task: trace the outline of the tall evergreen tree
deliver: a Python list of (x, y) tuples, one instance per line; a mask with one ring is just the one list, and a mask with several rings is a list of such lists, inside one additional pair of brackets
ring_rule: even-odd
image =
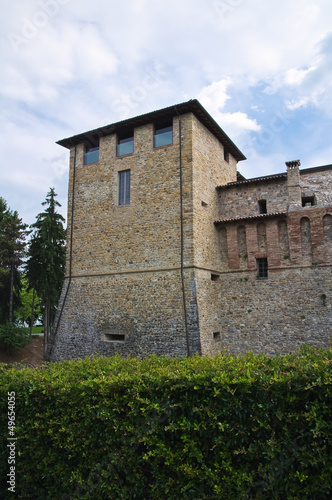
[(64, 218), (57, 211), (57, 207), (62, 206), (55, 199), (57, 195), (52, 187), (47, 194), (46, 199), (41, 205), (46, 206), (45, 211), (37, 215), (35, 223), (31, 225), (32, 235), (29, 243), (28, 254), (28, 258), (26, 266), (27, 276), (30, 287), (35, 289), (42, 301), (44, 306), (44, 348), (46, 348), (49, 338), (49, 328), (51, 320), (51, 311), (56, 305), (60, 295), (65, 273), (65, 240), (66, 234), (63, 226)]
[(12, 211), (8, 208), (7, 202), (0, 196), (0, 322), (3, 323), (7, 321), (12, 322), (14, 318), (14, 311), (20, 304), (21, 274), (20, 269), (25, 254), (27, 226), (19, 217), (17, 211)]

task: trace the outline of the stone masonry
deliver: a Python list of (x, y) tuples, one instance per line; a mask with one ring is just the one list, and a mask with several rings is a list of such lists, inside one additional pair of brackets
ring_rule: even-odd
[[(288, 162), (285, 173), (253, 179), (245, 179), (237, 174), (237, 162), (246, 159), (241, 152), (197, 101), (191, 101), (156, 111), (59, 141), (60, 145), (70, 149), (70, 166), (68, 212), (67, 274), (59, 305), (48, 359), (56, 361), (100, 353), (107, 356), (115, 354), (144, 356), (153, 353), (173, 356), (212, 355), (223, 349), (236, 355), (249, 350), (271, 354), (295, 350), (302, 343), (325, 347), (331, 343), (332, 277), (332, 165), (300, 170), (299, 161)], [(121, 202), (123, 175), (130, 175), (129, 201)], [(92, 147), (100, 153), (95, 162), (86, 161), (86, 154)], [(133, 149), (122, 155), (116, 150), (122, 139)], [(166, 139), (162, 145), (154, 144), (154, 135), (160, 132)]]

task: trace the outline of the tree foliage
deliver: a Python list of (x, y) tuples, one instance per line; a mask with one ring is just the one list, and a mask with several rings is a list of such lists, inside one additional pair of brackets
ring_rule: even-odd
[(46, 207), (44, 211), (38, 214), (36, 218), (36, 222), (30, 226), (32, 233), (28, 250), (28, 258), (26, 268), (28, 281), (30, 287), (35, 289), (37, 293), (40, 297), (44, 306), (45, 315), (44, 320), (44, 326), (47, 334), (50, 322), (50, 312), (57, 303), (60, 295), (65, 273), (65, 240), (66, 234), (63, 226), (64, 218), (57, 211), (57, 207), (61, 206), (59, 202), (55, 199), (57, 195), (52, 187), (47, 194), (46, 200), (41, 204)]
[(21, 273), (21, 267), (25, 253), (26, 241), (25, 242), (27, 225), (22, 222), (17, 212), (9, 209), (5, 200), (0, 196), (0, 323), (4, 323), (7, 321), (12, 322), (14, 318), (14, 309), (20, 305)]
[(26, 323), (32, 326), (37, 319), (41, 316), (41, 310), (40, 306), (41, 300), (36, 294), (34, 289), (29, 288), (29, 285), (26, 276), (23, 276), (21, 282), (22, 280), (21, 299), (21, 304), (16, 311), (16, 317), (22, 324)]

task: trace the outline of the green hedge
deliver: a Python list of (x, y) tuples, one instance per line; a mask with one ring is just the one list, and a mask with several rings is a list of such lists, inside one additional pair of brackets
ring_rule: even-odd
[[(2, 491), (6, 492), (6, 475), (8, 471), (8, 424), (7, 417), (8, 393), (15, 392), (16, 450), (15, 477), (17, 498), (30, 499), (167, 499), (326, 499), (332, 497), (332, 351), (303, 348), (297, 353), (273, 358), (248, 354), (242, 357), (220, 356), (213, 358), (176, 359), (151, 357), (147, 359), (97, 358), (53, 364), (39, 370), (2, 367), (0, 371), (1, 403), (1, 469)], [(7, 497), (12, 498), (13, 494), (7, 491)]]

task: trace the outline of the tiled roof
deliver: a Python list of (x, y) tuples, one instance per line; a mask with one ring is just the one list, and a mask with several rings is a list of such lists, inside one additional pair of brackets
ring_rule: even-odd
[(287, 212), (273, 212), (275, 213), (261, 214), (249, 215), (245, 217), (240, 217), (225, 219), (221, 219), (214, 222), (214, 224), (223, 224), (231, 222), (235, 222), (251, 220), (262, 219), (267, 219), (277, 217), (283, 217), (287, 216)]
[(253, 183), (266, 182), (275, 180), (280, 179), (287, 179), (287, 173), (279, 173), (281, 174), (277, 174), (260, 177), (248, 179), (237, 181), (231, 182), (224, 185), (217, 186), (217, 189), (222, 189), (236, 186), (249, 184)]

